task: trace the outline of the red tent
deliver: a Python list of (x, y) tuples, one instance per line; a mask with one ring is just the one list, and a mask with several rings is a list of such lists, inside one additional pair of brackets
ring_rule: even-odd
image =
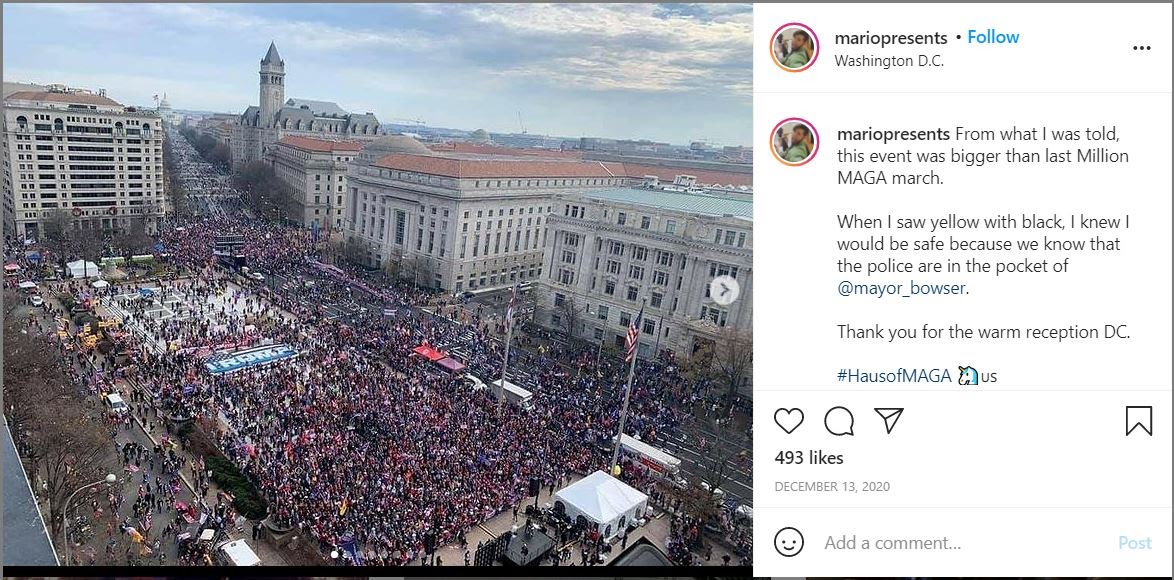
[(434, 362), (447, 357), (447, 354), (434, 348), (426, 343), (420, 345), (413, 349), (413, 352), (429, 360)]

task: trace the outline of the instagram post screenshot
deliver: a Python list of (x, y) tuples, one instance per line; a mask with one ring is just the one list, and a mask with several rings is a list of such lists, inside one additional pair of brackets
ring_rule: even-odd
[(1171, 2), (1099, 3), (213, 2), (22, 2), (2, 4), (3, 307), (1, 564), (6, 578), (604, 578), (1170, 578), (1173, 279)]
[(108, 569), (151, 567), (198, 575), (205, 568), (283, 569), (426, 567), (437, 574), (562, 575), (553, 566), (598, 576), (675, 568), (690, 574), (749, 577), (752, 564), (753, 229), (752, 4), (202, 4), (4, 4), (4, 560), (7, 575), (32, 574), (12, 566)]

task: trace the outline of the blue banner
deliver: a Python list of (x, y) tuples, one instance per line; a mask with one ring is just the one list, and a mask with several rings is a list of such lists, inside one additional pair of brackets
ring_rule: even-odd
[(275, 362), (296, 357), (299, 353), (290, 346), (283, 344), (251, 348), (227, 353), (220, 353), (210, 356), (205, 363), (205, 368), (210, 374), (217, 375), (226, 374), (253, 367), (265, 365)]

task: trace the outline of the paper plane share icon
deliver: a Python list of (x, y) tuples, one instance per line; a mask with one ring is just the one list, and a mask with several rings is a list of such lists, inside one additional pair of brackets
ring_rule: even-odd
[(887, 434), (891, 434), (892, 431), (903, 412), (905, 408), (873, 408), (883, 420), (884, 420)]

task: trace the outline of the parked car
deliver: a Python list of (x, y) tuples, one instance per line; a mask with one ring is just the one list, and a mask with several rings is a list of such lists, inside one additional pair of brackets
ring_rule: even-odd
[(28, 298), (28, 302), (31, 306), (38, 307), (43, 306), (44, 302), (43, 298), (38, 295), (33, 295)]

